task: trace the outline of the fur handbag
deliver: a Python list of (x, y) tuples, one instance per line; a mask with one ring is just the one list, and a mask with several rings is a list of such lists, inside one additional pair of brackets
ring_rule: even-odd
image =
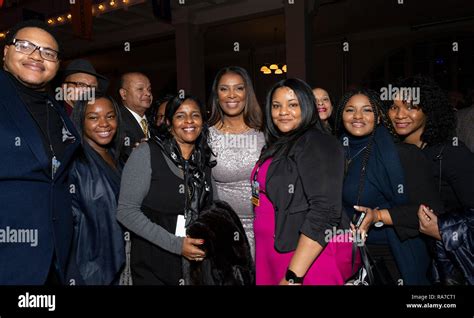
[(211, 206), (201, 212), (198, 218), (187, 228), (187, 235), (193, 238), (203, 239), (204, 241), (202, 248), (206, 253), (206, 258), (200, 262), (190, 261), (187, 266), (184, 266), (184, 275), (190, 285), (255, 285), (255, 266), (251, 255), (250, 246), (243, 227), (238, 216), (228, 203), (221, 201), (214, 201)]

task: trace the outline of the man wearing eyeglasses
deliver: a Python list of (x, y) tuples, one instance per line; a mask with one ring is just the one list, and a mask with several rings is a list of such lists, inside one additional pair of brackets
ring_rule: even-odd
[(80, 142), (79, 137), (68, 117), (62, 108), (47, 91), (48, 84), (55, 76), (59, 67), (59, 50), (58, 43), (46, 24), (39, 21), (27, 21), (14, 26), (8, 34), (3, 53), (3, 70), (0, 70), (0, 151), (1, 155), (0, 178), (0, 285), (24, 285), (57, 284), (64, 283), (64, 275), (73, 228), (70, 193), (71, 189), (67, 181), (69, 168)]
[(94, 100), (97, 92), (105, 93), (109, 84), (109, 80), (104, 76), (96, 72), (96, 71), (90, 61), (83, 59), (77, 59), (70, 62), (64, 70), (64, 79), (60, 96), (64, 103), (65, 108), (69, 116), (71, 115), (75, 102), (82, 99), (90, 100)]

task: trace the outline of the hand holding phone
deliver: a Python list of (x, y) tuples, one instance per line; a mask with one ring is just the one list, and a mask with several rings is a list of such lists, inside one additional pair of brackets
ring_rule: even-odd
[(353, 223), (355, 227), (355, 228), (359, 228), (363, 221), (366, 215), (366, 212), (361, 212), (360, 215), (355, 214), (354, 217), (355, 222), (353, 222)]

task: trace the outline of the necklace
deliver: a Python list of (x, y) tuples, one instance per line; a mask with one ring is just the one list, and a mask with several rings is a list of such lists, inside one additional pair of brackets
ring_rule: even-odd
[(233, 133), (243, 133), (249, 130), (250, 129), (245, 123), (239, 127), (231, 126), (227, 124), (222, 123), (221, 128), (224, 132)]
[[(345, 165), (345, 173), (347, 174), (348, 169), (350, 164), (351, 164), (352, 160), (354, 159), (364, 151), (367, 147), (368, 146), (366, 146), (361, 149), (352, 157), (350, 157), (350, 148), (348, 148), (348, 152), (349, 152), (347, 157), (346, 156)], [(350, 158), (347, 158), (348, 156)]]

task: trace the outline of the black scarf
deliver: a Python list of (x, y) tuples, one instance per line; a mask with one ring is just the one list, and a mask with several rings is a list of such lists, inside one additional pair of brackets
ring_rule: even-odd
[(163, 139), (155, 136), (154, 139), (168, 157), (177, 167), (183, 171), (185, 188), (185, 209), (184, 214), (186, 222), (184, 227), (188, 228), (198, 217), (200, 213), (212, 198), (211, 193), (212, 188), (210, 182), (208, 181), (211, 164), (203, 152), (203, 150), (196, 146), (195, 147), (189, 159), (185, 160), (182, 155), (180, 148), (174, 137)]

